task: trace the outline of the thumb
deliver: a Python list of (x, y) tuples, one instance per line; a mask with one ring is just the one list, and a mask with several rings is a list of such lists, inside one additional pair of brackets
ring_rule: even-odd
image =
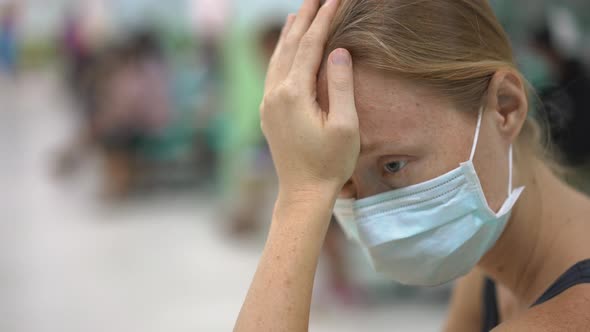
[(327, 70), (329, 103), (330, 107), (329, 116), (338, 120), (353, 121), (358, 121), (355, 104), (354, 93), (354, 86), (352, 58), (349, 52), (345, 49), (340, 48), (333, 51), (329, 56)]

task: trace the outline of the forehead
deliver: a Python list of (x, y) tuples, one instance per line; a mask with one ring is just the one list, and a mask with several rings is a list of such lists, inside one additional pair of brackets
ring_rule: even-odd
[[(362, 145), (369, 145), (384, 142), (402, 145), (409, 142), (419, 144), (429, 142), (433, 145), (442, 140), (446, 142), (454, 136), (464, 138), (467, 130), (472, 131), (473, 124), (470, 117), (463, 112), (457, 111), (451, 101), (428, 87), (375, 70), (356, 66), (355, 71), (355, 99), (360, 127)], [(327, 78), (324, 69), (320, 74), (318, 81), (318, 101), (324, 110), (329, 104), (327, 90)]]

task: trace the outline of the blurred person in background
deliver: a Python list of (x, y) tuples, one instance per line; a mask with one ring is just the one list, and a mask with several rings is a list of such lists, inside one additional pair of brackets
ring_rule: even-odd
[(590, 171), (588, 170), (590, 159), (590, 104), (590, 71), (581, 60), (574, 55), (570, 55), (558, 46), (556, 41), (557, 35), (549, 24), (544, 24), (533, 34), (532, 43), (534, 49), (547, 63), (552, 75), (552, 82), (539, 92), (542, 101), (547, 115), (551, 139), (564, 163), (574, 169), (577, 174), (571, 177), (570, 182), (586, 191), (590, 191)]
[(18, 11), (17, 2), (9, 1), (5, 3), (0, 3), (0, 71), (1, 71), (10, 76), (16, 75), (17, 71), (18, 54), (17, 37), (17, 27)]
[(73, 6), (66, 13), (58, 45), (64, 66), (64, 79), (82, 121), (75, 138), (59, 155), (56, 171), (58, 175), (66, 175), (74, 171), (85, 154), (96, 143), (93, 118), (97, 110), (96, 80), (99, 67), (100, 53), (98, 49), (94, 47), (84, 32), (84, 19), (79, 7)]
[(487, 1), (389, 1), (331, 0), (320, 6), (320, 0), (305, 0), (297, 15), (289, 15), (270, 65), (261, 110), (263, 130), (268, 141), (280, 183), (267, 243), (234, 331), (307, 331), (315, 270), (333, 211), (353, 239), (362, 247), (376, 271), (406, 285), (435, 286), (457, 279), (445, 331), (584, 331), (589, 329), (590, 268), (589, 215), (590, 199), (565, 184), (553, 171), (559, 168), (542, 147), (539, 121), (529, 116), (528, 86), (516, 66), (510, 42)]
[[(209, 162), (212, 169), (217, 166), (217, 143), (216, 136), (220, 134), (215, 122), (220, 112), (223, 98), (222, 89), (224, 84), (223, 77), (223, 56), (221, 53), (220, 39), (212, 36), (206, 36), (198, 47), (199, 59), (197, 66), (201, 72), (200, 77), (202, 84), (198, 87), (200, 99), (199, 107), (200, 111), (199, 121), (207, 130), (205, 142), (209, 145), (209, 149), (214, 152), (215, 157), (211, 158), (206, 162)], [(188, 91), (192, 96), (195, 91)]]
[(91, 71), (93, 67), (93, 56), (95, 52), (92, 48), (91, 44), (84, 32), (83, 17), (80, 13), (80, 9), (72, 6), (66, 14), (62, 31), (60, 47), (66, 67), (66, 79), (77, 100), (82, 103), (83, 107), (91, 107), (89, 100), (90, 88)]
[(142, 32), (132, 37), (130, 41), (115, 51), (113, 55), (109, 56), (100, 74), (97, 87), (98, 102), (95, 123), (96, 136), (105, 156), (107, 181), (107, 195), (114, 197), (125, 197), (132, 187), (137, 168), (136, 159), (139, 146), (147, 137), (159, 135), (169, 122), (170, 108), (169, 91), (166, 66), (157, 39), (152, 33)]
[[(64, 153), (59, 164), (59, 172), (64, 173), (72, 171), (84, 156), (96, 148), (103, 154), (105, 163), (105, 184), (104, 193), (107, 198), (117, 199), (126, 197), (132, 189), (141, 166), (138, 162), (141, 147), (146, 144), (147, 140), (161, 135), (170, 122), (172, 105), (170, 98), (168, 72), (164, 57), (157, 38), (152, 32), (144, 31), (133, 34), (123, 42), (109, 47), (93, 56), (93, 61), (81, 60), (79, 70), (75, 70), (74, 79), (85, 86), (83, 94), (86, 101), (82, 106), (85, 116), (78, 135), (72, 144)], [(71, 52), (78, 54), (78, 44), (74, 42)]]
[[(241, 169), (239, 176), (238, 195), (238, 199), (234, 206), (235, 211), (232, 215), (232, 219), (230, 224), (232, 234), (239, 235), (253, 233), (261, 229), (262, 225), (260, 218), (260, 211), (264, 208), (269, 197), (274, 190), (275, 184), (273, 181), (273, 167), (271, 157), (266, 142), (263, 137), (259, 137), (256, 143), (250, 148), (245, 153), (244, 159), (248, 161), (248, 166)], [(257, 49), (259, 56), (265, 67), (267, 65), (279, 39), (282, 25), (278, 24), (267, 24), (260, 30), (257, 42)]]

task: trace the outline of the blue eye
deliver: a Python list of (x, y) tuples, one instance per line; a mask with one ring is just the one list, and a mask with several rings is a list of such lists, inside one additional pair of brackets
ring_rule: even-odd
[(407, 165), (407, 161), (395, 161), (385, 164), (384, 169), (387, 173), (395, 174), (396, 173), (400, 171)]

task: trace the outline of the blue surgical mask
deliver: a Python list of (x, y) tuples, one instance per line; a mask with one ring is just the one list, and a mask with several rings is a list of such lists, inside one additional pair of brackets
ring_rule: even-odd
[(483, 108), (479, 113), (475, 136), (470, 158), (456, 169), (433, 180), (359, 200), (338, 200), (334, 211), (337, 219), (350, 239), (360, 243), (369, 258), (375, 270), (402, 284), (420, 286), (435, 286), (445, 283), (468, 273), (495, 243), (502, 233), (509, 219), (513, 207), (523, 191), (524, 187), (512, 191), (512, 147), (509, 152), (509, 163), (508, 196), (497, 214), (489, 207), (473, 164), (473, 159), (479, 136), (483, 112)]

